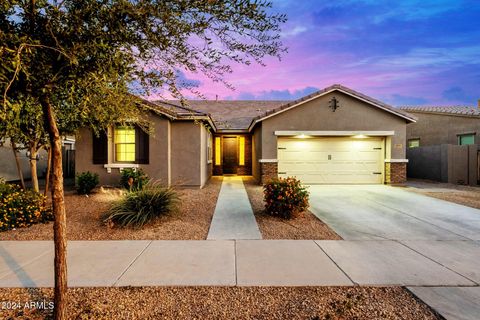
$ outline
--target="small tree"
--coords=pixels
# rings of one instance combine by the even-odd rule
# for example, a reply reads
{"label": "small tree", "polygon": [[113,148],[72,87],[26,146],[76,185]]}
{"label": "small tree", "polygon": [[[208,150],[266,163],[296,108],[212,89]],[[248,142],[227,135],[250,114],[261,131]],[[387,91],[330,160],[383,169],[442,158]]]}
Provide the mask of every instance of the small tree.
{"label": "small tree", "polygon": [[63,188],[61,141],[59,121],[72,129],[88,126],[98,130],[118,121],[144,122],[135,97],[131,96],[130,91],[140,94],[169,91],[171,95],[182,98],[176,77],[179,70],[203,73],[215,81],[225,82],[223,76],[231,71],[230,62],[249,64],[256,61],[260,64],[265,56],[279,56],[284,50],[279,39],[280,26],[286,19],[284,15],[270,13],[271,3],[264,1],[230,0],[208,0],[204,1],[176,0],[157,1],[153,0],[134,1],[68,0],[6,1],[0,3],[0,90],[3,94],[2,122],[6,120],[10,113],[17,113],[21,106],[19,96],[27,96],[41,106],[44,127],[52,150],[52,200],[54,217],[55,267],[55,319],[65,319],[66,309],[66,221]]}

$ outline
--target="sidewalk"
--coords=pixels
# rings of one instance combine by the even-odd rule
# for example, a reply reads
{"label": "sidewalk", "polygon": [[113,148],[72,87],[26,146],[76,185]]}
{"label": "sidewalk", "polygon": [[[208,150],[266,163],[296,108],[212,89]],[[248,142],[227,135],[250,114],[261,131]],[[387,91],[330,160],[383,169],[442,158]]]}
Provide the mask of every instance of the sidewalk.
{"label": "sidewalk", "polygon": [[229,177],[224,177],[211,224],[207,238],[209,240],[255,239],[260,239],[262,238],[255,218],[241,177],[235,176]]}
{"label": "sidewalk", "polygon": [[[70,286],[262,286],[315,286],[388,285],[423,286],[477,286],[480,282],[480,243],[472,241],[341,241],[285,240],[235,240],[195,241],[72,241],[68,243],[68,273]],[[53,287],[53,243],[49,241],[0,241],[0,287]]]}

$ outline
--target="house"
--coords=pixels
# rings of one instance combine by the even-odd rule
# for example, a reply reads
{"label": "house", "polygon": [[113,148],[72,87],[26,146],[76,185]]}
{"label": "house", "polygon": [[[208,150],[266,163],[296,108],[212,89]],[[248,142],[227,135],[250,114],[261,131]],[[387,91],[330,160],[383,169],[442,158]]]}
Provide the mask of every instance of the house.
{"label": "house", "polygon": [[259,183],[275,177],[295,176],[305,183],[315,184],[319,183],[332,184],[352,183],[365,184],[400,183],[405,182],[407,161],[405,156],[406,128],[407,124],[415,121],[414,116],[341,85],[334,85],[294,101],[188,101],[188,108],[175,101],[144,102],[151,111],[148,116],[153,127],[153,134],[149,136],[138,128],[117,126],[109,129],[107,134],[96,136],[88,129],[82,129],[76,141],[77,156],[76,163],[76,172],[89,171],[99,173],[101,184],[118,184],[120,170],[124,168],[141,168],[151,177],[173,185],[203,186],[212,175],[252,175]]}
{"label": "house", "polygon": [[450,183],[476,185],[480,183],[480,100],[478,107],[445,106],[439,107],[432,106],[412,107],[401,107],[401,109],[415,115],[418,121],[407,125],[407,157],[409,161],[408,177],[426,179]]}
{"label": "house", "polygon": [[[10,182],[19,181],[20,179],[16,164],[15,157],[11,146],[10,139],[6,138],[0,145],[0,177]],[[67,136],[62,139],[64,177],[74,177],[73,166],[74,168],[74,157],[71,155],[75,148],[75,141],[74,137]],[[30,154],[27,149],[17,145],[19,149],[17,154],[23,177],[27,181],[31,179],[30,158]],[[38,152],[37,159],[37,176],[44,179],[47,170],[48,154],[46,150],[43,148]],[[71,176],[67,174],[71,172]]]}
{"label": "house", "polygon": [[[20,179],[17,168],[14,154],[11,146],[10,139],[6,138],[0,145],[0,177],[10,182],[19,181]],[[74,178],[74,160],[75,140],[73,136],[67,136],[62,138],[63,163],[64,177],[69,178]],[[23,176],[26,181],[31,180],[30,158],[30,154],[27,149],[20,146],[16,146],[20,149],[18,152],[18,157]],[[46,150],[43,148],[38,152],[37,159],[37,176],[44,179],[47,170],[48,154]]]}
{"label": "house", "polygon": [[399,107],[403,110],[415,115],[418,119],[415,123],[410,123],[407,127],[407,141],[410,148],[414,147],[447,144],[459,145],[480,144],[480,100],[478,107],[445,106],[439,107],[432,106],[412,107]]}

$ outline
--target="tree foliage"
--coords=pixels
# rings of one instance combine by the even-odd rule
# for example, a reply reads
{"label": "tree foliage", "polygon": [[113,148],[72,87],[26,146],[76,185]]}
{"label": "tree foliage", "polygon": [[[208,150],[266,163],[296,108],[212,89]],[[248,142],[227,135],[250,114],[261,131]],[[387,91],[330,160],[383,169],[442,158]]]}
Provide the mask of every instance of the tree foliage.
{"label": "tree foliage", "polygon": [[[0,2],[0,119],[5,126],[19,116],[26,100],[33,106],[40,105],[44,128],[48,135],[52,153],[52,201],[54,218],[55,264],[55,319],[63,319],[66,315],[66,219],[63,192],[60,126],[73,131],[80,127],[88,126],[98,130],[116,122],[144,122],[138,101],[131,93],[142,95],[167,92],[180,99],[182,86],[196,92],[188,83],[177,81],[177,75],[182,71],[198,72],[228,85],[223,76],[232,71],[230,63],[248,64],[255,62],[262,64],[266,56],[280,56],[284,49],[279,39],[280,26],[286,19],[284,15],[272,13],[270,2],[261,0],[84,0],[5,0]],[[31,115],[33,108],[26,111]]]}
{"label": "tree foliage", "polygon": [[31,94],[34,99],[39,95],[48,94],[57,112],[58,121],[67,127],[92,126],[132,117],[132,97],[126,93],[146,94],[170,92],[173,96],[180,97],[180,89],[189,84],[177,82],[178,71],[184,70],[203,73],[215,81],[224,81],[224,75],[232,71],[230,62],[249,64],[255,61],[261,63],[266,55],[279,57],[284,50],[279,39],[280,24],[285,21],[285,16],[270,13],[271,3],[263,1],[205,1],[176,0],[172,1],[101,1],[97,0],[75,1],[35,1],[35,7],[32,12],[31,1],[6,1],[0,8],[0,57],[4,62],[0,68],[0,86],[4,110],[2,117],[6,119],[8,111],[20,109],[19,94]]}

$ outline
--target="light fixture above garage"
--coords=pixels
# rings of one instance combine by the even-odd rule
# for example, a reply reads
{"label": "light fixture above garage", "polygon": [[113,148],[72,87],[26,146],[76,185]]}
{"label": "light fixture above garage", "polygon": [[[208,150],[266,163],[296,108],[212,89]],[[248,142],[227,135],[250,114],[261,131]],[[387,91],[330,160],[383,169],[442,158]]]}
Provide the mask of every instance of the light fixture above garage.
{"label": "light fixture above garage", "polygon": [[363,134],[358,134],[351,137],[354,137],[352,138],[361,139],[368,138],[368,136]]}
{"label": "light fixture above garage", "polygon": [[311,137],[310,135],[306,135],[303,133],[302,133],[298,135],[293,136],[296,138],[302,139],[307,138],[311,138]]}

